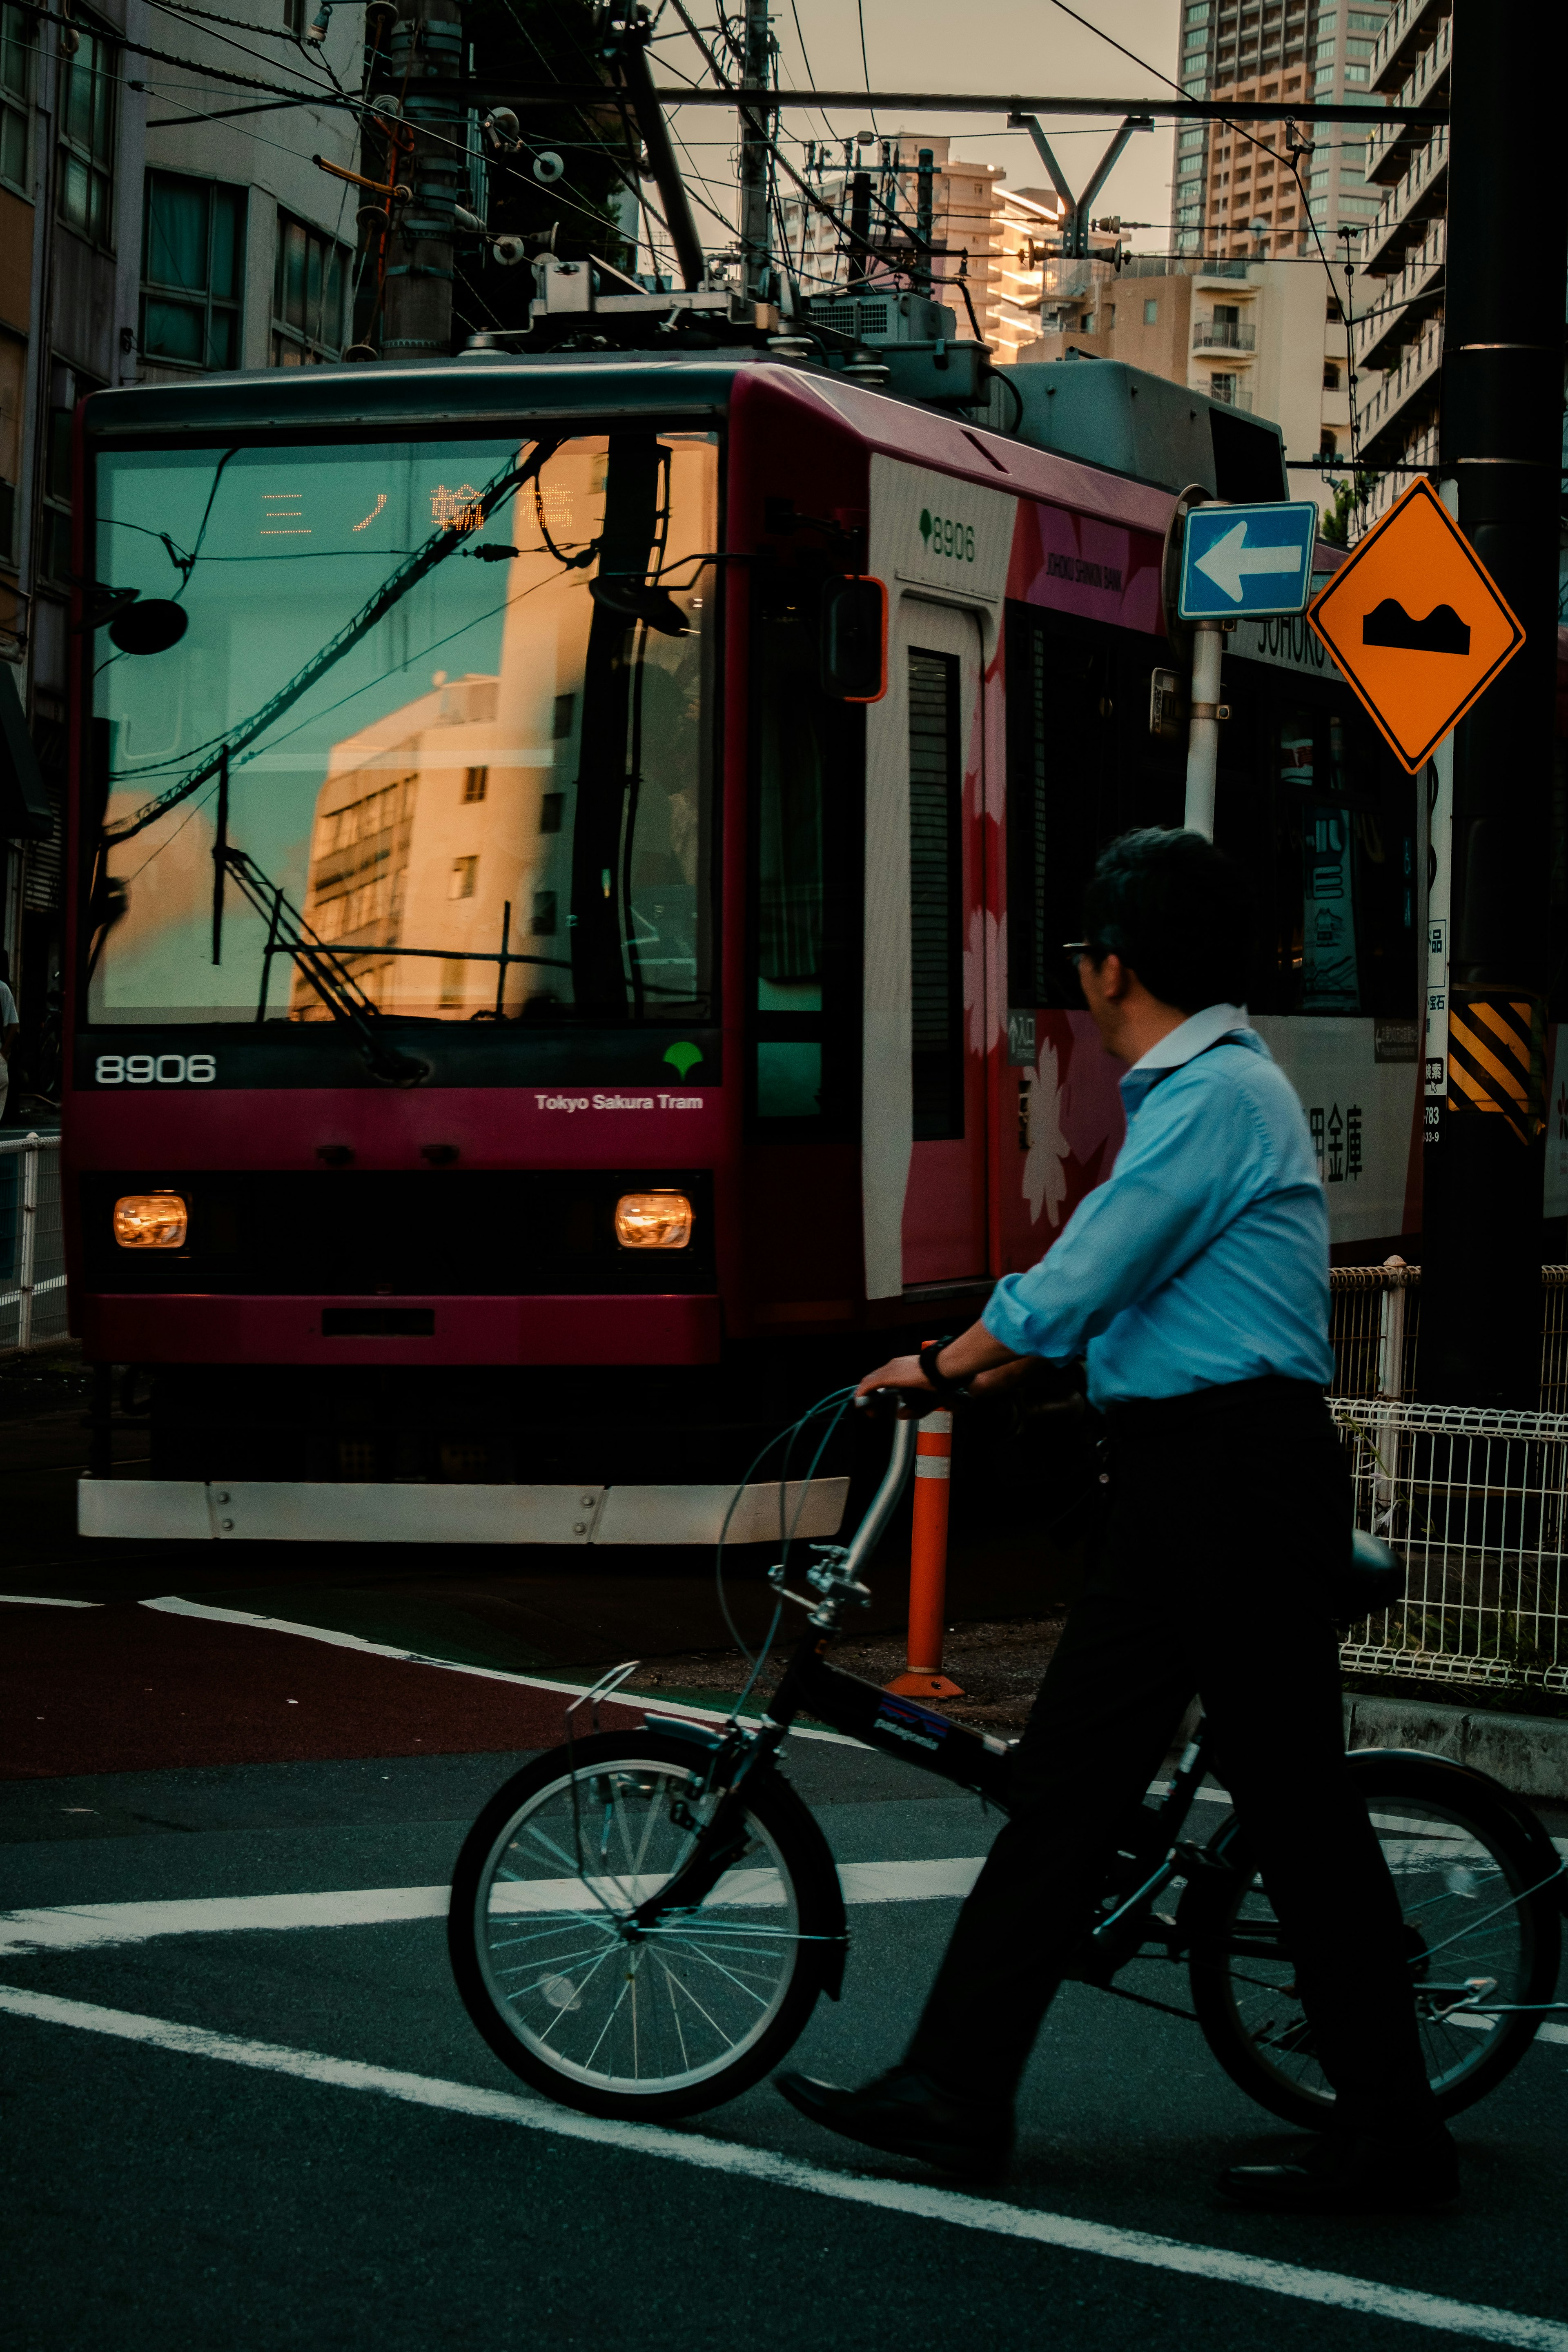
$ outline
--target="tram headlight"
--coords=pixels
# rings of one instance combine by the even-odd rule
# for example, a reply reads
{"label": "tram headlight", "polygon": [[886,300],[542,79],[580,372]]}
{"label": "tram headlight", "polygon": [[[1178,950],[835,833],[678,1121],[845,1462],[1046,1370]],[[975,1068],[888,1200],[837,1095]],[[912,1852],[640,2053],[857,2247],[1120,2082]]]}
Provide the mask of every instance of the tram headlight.
{"label": "tram headlight", "polygon": [[176,1192],[155,1192],[122,1196],[115,1202],[112,1219],[114,1237],[121,1248],[178,1248],[184,1246],[188,1227],[187,1202]]}
{"label": "tram headlight", "polygon": [[692,1204],[682,1192],[671,1189],[627,1193],[617,1201],[615,1218],[616,1239],[622,1246],[629,1248],[683,1248],[689,1244],[692,1229]]}

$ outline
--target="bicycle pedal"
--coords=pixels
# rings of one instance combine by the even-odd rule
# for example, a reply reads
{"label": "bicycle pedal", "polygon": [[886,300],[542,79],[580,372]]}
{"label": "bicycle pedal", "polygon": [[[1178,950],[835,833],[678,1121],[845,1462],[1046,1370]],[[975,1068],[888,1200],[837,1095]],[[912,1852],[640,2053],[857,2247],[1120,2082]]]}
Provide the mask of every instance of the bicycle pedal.
{"label": "bicycle pedal", "polygon": [[1171,1850],[1173,1857],[1188,1878],[1205,1876],[1231,1877],[1234,1874],[1229,1863],[1213,1854],[1207,1849],[1187,1842],[1179,1842]]}

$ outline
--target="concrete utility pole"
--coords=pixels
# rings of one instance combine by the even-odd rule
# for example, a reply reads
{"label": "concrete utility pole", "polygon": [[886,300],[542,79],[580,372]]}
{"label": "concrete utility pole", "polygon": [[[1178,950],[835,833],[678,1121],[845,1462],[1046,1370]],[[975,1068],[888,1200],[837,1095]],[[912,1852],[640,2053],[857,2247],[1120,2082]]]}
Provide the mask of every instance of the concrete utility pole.
{"label": "concrete utility pole", "polygon": [[399,0],[399,16],[388,41],[388,66],[394,90],[404,90],[404,121],[414,135],[413,147],[391,177],[406,177],[414,194],[388,243],[384,304],[383,357],[390,360],[450,353],[452,338],[455,206],[468,198],[465,110],[456,94],[421,91],[421,82],[438,77],[451,82],[460,74],[463,57],[462,27],[457,0]]}
{"label": "concrete utility pole", "polygon": [[[1561,95],[1568,56],[1568,14],[1558,0],[1530,0],[1501,9],[1491,0],[1455,0],[1441,473],[1458,485],[1458,520],[1527,633],[1524,646],[1458,730],[1453,749],[1447,1097],[1426,1148],[1421,1390],[1434,1400],[1528,1409],[1539,1405],[1545,1037],[1563,381],[1563,289],[1568,236],[1561,162]],[[1468,1087],[1455,1075],[1468,1034],[1480,1041]]]}
{"label": "concrete utility pole", "polygon": [[[772,158],[768,143],[776,125],[776,113],[743,112],[741,118],[740,230],[744,292],[763,302],[772,299],[772,234],[769,200],[772,179]],[[746,0],[742,82],[749,87],[771,86],[773,79],[768,0]]]}

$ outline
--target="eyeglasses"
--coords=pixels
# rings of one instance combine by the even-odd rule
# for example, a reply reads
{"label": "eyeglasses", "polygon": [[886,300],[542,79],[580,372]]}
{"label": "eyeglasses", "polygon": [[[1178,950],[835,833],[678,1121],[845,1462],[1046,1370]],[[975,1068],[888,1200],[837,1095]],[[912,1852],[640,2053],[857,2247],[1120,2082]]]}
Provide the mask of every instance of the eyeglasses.
{"label": "eyeglasses", "polygon": [[1085,959],[1097,962],[1102,961],[1109,950],[1102,942],[1089,938],[1062,943],[1062,950],[1073,967]]}

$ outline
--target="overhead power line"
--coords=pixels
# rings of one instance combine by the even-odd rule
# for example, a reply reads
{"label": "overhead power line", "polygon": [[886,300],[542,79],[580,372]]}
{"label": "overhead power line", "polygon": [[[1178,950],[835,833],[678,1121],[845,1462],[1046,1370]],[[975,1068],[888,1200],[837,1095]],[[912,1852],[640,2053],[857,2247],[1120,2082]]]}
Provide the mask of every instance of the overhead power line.
{"label": "overhead power line", "polygon": [[[869,104],[884,111],[990,114],[1021,112],[1184,120],[1357,123],[1385,129],[1396,124],[1423,128],[1447,125],[1447,107],[1400,108],[1347,100],[1321,104],[1196,100],[1157,95],[1148,99],[1128,97],[867,91],[734,85],[721,89],[693,86],[656,88],[653,94],[661,106],[752,107],[772,110],[836,110],[862,113]],[[603,85],[533,85],[522,90],[486,93],[489,102],[516,110],[605,101]],[[421,87],[433,93],[454,94],[472,89],[470,82],[454,78],[430,78]]]}

